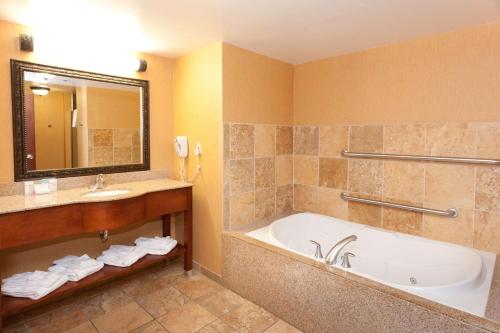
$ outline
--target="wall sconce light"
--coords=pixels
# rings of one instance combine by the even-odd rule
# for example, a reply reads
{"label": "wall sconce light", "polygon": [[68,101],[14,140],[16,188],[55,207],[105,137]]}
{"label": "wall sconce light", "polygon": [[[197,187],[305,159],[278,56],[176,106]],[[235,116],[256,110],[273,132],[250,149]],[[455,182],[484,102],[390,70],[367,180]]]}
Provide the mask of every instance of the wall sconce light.
{"label": "wall sconce light", "polygon": [[139,72],[145,72],[147,69],[147,61],[143,59],[137,59],[137,66],[136,71]]}
{"label": "wall sconce light", "polygon": [[25,34],[21,34],[19,35],[20,43],[20,50],[22,51],[29,52],[33,52],[34,50],[34,43],[33,36],[31,35]]}
{"label": "wall sconce light", "polygon": [[41,84],[39,85],[34,85],[30,87],[31,91],[36,95],[40,96],[44,96],[48,94],[50,92],[50,88],[48,86]]}

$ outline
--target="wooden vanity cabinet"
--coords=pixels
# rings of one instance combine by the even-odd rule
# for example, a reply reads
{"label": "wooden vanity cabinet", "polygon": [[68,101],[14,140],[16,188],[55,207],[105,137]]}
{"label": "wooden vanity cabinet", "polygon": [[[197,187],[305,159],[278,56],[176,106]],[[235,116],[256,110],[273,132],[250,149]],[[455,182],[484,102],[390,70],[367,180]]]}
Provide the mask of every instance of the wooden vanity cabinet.
{"label": "wooden vanity cabinet", "polygon": [[192,270],[192,190],[190,186],[185,188],[173,189],[147,193],[136,197],[110,201],[78,203],[4,214],[0,214],[0,250],[11,250],[23,246],[35,246],[43,242],[54,241],[66,237],[117,229],[132,225],[141,223],[148,219],[157,218],[162,218],[163,236],[170,235],[170,214],[184,213],[184,245],[178,244],[176,248],[165,256],[146,256],[130,267],[123,268],[106,266],[100,271],[77,282],[68,282],[60,288],[39,300],[1,296],[0,301],[0,333],[2,332],[2,318],[14,315],[40,305],[69,296],[80,290],[90,288],[95,285],[126,275],[159,263],[168,259],[184,255],[184,269],[188,272]]}

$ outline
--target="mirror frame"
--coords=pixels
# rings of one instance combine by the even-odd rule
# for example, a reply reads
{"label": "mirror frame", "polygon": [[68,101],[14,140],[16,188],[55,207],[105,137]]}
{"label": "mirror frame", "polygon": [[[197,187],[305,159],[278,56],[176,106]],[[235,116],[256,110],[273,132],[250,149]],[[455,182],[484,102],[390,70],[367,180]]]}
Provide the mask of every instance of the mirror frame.
{"label": "mirror frame", "polygon": [[[20,181],[37,178],[54,177],[58,178],[100,174],[101,173],[115,173],[150,170],[150,131],[149,108],[149,82],[145,80],[135,79],[57,67],[10,59],[11,75],[13,134],[14,164],[14,173],[15,181]],[[25,130],[24,79],[24,71],[35,72],[39,72],[76,78],[134,86],[142,88],[142,125],[143,159],[141,164],[114,165],[112,166],[60,169],[38,170],[31,171],[27,170]]]}

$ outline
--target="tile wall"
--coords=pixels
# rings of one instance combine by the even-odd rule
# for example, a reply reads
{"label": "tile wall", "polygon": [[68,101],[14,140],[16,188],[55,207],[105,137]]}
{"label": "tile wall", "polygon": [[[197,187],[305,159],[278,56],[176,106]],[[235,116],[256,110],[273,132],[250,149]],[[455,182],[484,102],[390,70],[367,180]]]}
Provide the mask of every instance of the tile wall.
{"label": "tile wall", "polygon": [[[344,149],[361,152],[378,152],[404,154],[474,157],[500,159],[500,123],[424,123],[371,126],[294,126],[294,210],[316,212],[369,225],[463,245],[493,252],[500,253],[500,167],[493,167],[453,164],[343,158],[340,153]],[[438,209],[457,208],[460,217],[453,219],[345,201],[339,197],[342,191],[358,196]]]}
{"label": "tile wall", "polygon": [[132,164],[141,163],[141,146],[139,129],[120,128],[118,129],[88,129],[89,147],[89,166],[104,166],[126,164]]}
{"label": "tile wall", "polygon": [[263,124],[245,124],[225,123],[224,128],[224,224],[226,229],[236,229],[284,214],[291,211],[293,206],[293,127]]}

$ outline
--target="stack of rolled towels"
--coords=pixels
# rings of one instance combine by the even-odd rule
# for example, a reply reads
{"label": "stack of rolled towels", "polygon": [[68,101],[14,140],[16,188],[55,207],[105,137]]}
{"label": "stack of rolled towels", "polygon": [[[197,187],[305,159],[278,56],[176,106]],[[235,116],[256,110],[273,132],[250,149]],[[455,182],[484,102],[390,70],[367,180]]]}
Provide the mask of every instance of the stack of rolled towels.
{"label": "stack of rolled towels", "polygon": [[135,241],[136,246],[144,248],[148,254],[153,255],[166,255],[176,247],[177,241],[169,236],[165,237],[156,237],[152,238],[140,237],[137,239]]}
{"label": "stack of rolled towels", "polygon": [[54,261],[54,266],[50,267],[49,271],[53,272],[57,272],[66,276],[69,281],[78,281],[102,269],[104,265],[104,263],[97,261],[86,254],[83,255],[78,257],[78,256],[69,255],[63,258]]}
{"label": "stack of rolled towels", "polygon": [[31,298],[29,299],[37,300],[45,296],[61,286],[68,281],[67,276],[56,272],[33,271],[35,272],[28,272],[16,274],[2,281],[2,293],[9,296]]}

